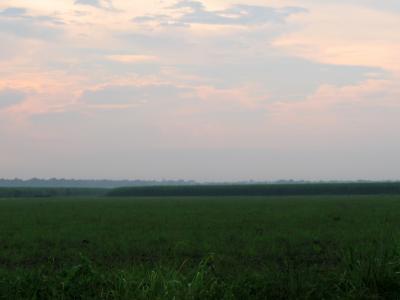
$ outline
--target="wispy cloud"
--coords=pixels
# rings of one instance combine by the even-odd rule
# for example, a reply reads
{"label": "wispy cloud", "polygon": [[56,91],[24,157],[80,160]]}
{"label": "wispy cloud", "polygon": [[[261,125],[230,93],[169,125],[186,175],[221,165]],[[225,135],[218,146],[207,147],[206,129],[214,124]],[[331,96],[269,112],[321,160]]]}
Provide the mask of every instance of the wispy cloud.
{"label": "wispy cloud", "polygon": [[149,15],[136,17],[134,21],[139,23],[156,22],[162,25],[187,26],[191,24],[227,25],[255,25],[271,23],[283,23],[288,16],[295,14],[308,12],[305,8],[299,7],[288,7],[278,8],[265,6],[243,5],[234,5],[224,10],[214,11],[207,10],[203,3],[199,1],[183,0],[168,8],[175,13],[180,13],[180,16],[176,17],[165,15]]}
{"label": "wispy cloud", "polygon": [[0,12],[0,33],[5,33],[26,38],[45,39],[53,39],[61,35],[63,31],[62,27],[59,25],[63,25],[63,21],[53,16],[43,15],[30,15],[27,9],[18,7],[9,7]]}
{"label": "wispy cloud", "polygon": [[138,104],[155,103],[161,104],[166,101],[179,100],[180,96],[190,90],[185,88],[181,88],[168,84],[148,84],[139,86],[133,85],[110,85],[102,87],[98,89],[84,91],[80,99],[83,102],[96,105],[111,105]]}
{"label": "wispy cloud", "polygon": [[0,89],[0,109],[2,109],[13,106],[20,103],[25,100],[26,96],[25,92],[19,90],[11,89]]}
{"label": "wispy cloud", "polygon": [[75,5],[84,5],[91,6],[97,8],[109,10],[114,10],[114,6],[113,5],[112,0],[75,0]]}
{"label": "wispy cloud", "polygon": [[135,55],[125,54],[121,54],[119,55],[110,55],[106,56],[107,59],[113,61],[123,63],[131,63],[135,64],[136,63],[140,63],[153,62],[158,61],[158,57],[154,56],[146,55]]}
{"label": "wispy cloud", "polygon": [[102,6],[101,5],[99,0],[76,0],[75,3],[75,4],[86,5],[98,7]]}

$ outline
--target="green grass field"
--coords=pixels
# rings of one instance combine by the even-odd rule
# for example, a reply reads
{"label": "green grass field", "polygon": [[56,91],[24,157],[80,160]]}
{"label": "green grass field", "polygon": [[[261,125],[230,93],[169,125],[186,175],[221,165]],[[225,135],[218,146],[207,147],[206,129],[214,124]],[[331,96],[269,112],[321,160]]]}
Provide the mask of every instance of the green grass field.
{"label": "green grass field", "polygon": [[0,198],[0,299],[400,299],[400,196],[380,195],[352,196],[240,197],[157,197],[129,198],[98,197]]}

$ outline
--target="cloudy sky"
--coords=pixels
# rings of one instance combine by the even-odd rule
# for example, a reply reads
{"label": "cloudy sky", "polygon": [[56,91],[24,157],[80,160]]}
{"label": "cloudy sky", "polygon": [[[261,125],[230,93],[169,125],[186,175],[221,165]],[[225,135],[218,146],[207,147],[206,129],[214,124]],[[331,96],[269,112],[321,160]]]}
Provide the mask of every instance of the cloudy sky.
{"label": "cloudy sky", "polygon": [[227,180],[322,179],[400,179],[400,2],[396,0],[326,0],[322,1],[258,0],[189,0],[175,1],[145,0],[0,0],[0,177],[55,177],[98,178]]}

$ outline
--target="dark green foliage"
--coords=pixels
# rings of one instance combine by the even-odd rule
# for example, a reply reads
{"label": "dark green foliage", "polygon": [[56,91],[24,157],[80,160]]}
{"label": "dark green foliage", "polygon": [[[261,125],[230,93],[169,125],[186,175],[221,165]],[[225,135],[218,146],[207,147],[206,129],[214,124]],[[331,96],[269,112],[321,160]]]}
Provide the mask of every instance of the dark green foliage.
{"label": "dark green foliage", "polygon": [[105,197],[14,199],[1,199],[0,204],[0,299],[177,299],[400,299],[400,250],[399,245],[400,223],[400,196],[320,196],[316,197],[248,197],[109,198]]}
{"label": "dark green foliage", "polygon": [[365,195],[388,194],[400,194],[400,182],[383,182],[381,183],[318,183],[296,184],[272,184],[222,185],[200,185],[178,186],[128,187],[118,188],[108,192],[108,196],[264,196],[319,195]]}
{"label": "dark green foliage", "polygon": [[4,187],[5,188],[0,188],[0,198],[4,198],[6,197],[10,198],[15,197],[25,197],[23,198],[32,197],[50,197],[73,196],[99,196],[107,194],[107,189],[93,188],[22,188],[24,187],[18,188],[12,187],[8,188]]}
{"label": "dark green foliage", "polygon": [[143,186],[166,185],[183,185],[194,184],[194,181],[176,180],[165,180],[161,181],[151,180],[94,180],[64,179],[59,179],[55,178],[49,179],[42,179],[34,178],[26,180],[16,179],[0,179],[0,188],[3,187],[26,188],[26,187],[33,188],[114,188],[124,186]]}
{"label": "dark green foliage", "polygon": [[50,197],[73,196],[101,196],[106,195],[112,197],[131,197],[129,196],[144,197],[175,196],[273,196],[340,195],[367,195],[400,194],[400,183],[390,182],[384,182],[380,183],[317,183],[295,184],[246,184],[240,185],[236,184],[216,185],[210,185],[150,186],[126,187],[113,189],[89,188],[25,188],[21,187],[9,188],[0,188],[0,197]]}

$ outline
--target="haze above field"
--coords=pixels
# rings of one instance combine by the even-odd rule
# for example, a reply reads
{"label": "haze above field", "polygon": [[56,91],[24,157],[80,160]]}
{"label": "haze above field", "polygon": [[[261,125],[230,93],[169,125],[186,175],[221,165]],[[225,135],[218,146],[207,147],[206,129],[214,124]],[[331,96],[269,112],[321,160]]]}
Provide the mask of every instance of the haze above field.
{"label": "haze above field", "polygon": [[2,0],[0,7],[0,178],[86,178],[191,179],[201,181],[220,181],[296,179],[313,180],[394,180],[400,178],[399,150],[400,100],[400,2],[392,0],[385,1],[335,0],[322,1],[298,0],[210,1],[40,0]]}

